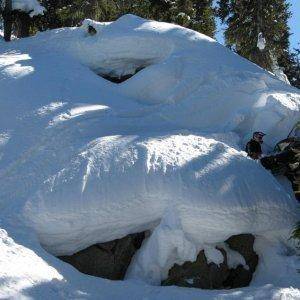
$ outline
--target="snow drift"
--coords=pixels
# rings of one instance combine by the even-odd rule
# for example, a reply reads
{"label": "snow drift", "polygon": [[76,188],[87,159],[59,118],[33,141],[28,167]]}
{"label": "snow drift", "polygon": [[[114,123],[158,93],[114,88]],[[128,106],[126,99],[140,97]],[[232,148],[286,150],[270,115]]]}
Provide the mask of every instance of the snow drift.
{"label": "snow drift", "polygon": [[[0,201],[2,209],[1,225],[20,241],[38,253],[43,258],[50,259],[39,247],[27,225],[31,227],[45,249],[56,255],[71,254],[95,243],[104,242],[145,230],[153,231],[133,261],[127,277],[142,279],[147,282],[158,283],[173,264],[195,259],[200,249],[209,249],[234,234],[251,233],[257,236],[256,248],[265,265],[259,267],[255,281],[257,285],[272,283],[285,287],[296,284],[279,276],[276,268],[286,268],[291,279],[297,268],[287,267],[295,262],[277,253],[278,245],[286,244],[292,228],[297,220],[297,204],[290,190],[285,188],[259,164],[249,159],[241,149],[252,131],[261,130],[267,133],[265,151],[270,150],[276,141],[285,137],[292,126],[299,119],[300,97],[299,91],[277,80],[274,76],[235,54],[204,35],[174,25],[145,20],[128,14],[112,23],[97,23],[87,19],[81,28],[67,28],[41,33],[34,37],[5,44],[1,42],[0,69]],[[72,278],[74,287],[82,280],[87,282],[86,288],[93,296],[94,282],[74,274],[61,262],[51,262],[65,277]],[[124,76],[142,68],[140,72],[118,86],[96,75]],[[87,32],[87,25],[92,25],[98,32],[91,37]],[[267,296],[284,293],[274,289],[266,289]],[[273,266],[268,257],[271,250],[278,266]],[[173,296],[173,288],[165,290],[164,299]],[[206,296],[205,292],[195,291],[188,295]],[[49,275],[49,281],[56,276],[58,281],[63,280],[57,275]],[[139,287],[133,284],[132,289],[140,293]]]}

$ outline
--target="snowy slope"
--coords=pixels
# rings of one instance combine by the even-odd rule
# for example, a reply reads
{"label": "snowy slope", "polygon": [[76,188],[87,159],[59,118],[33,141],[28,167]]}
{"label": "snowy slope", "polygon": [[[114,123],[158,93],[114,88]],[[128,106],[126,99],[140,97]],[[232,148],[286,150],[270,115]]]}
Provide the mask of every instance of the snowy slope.
{"label": "snowy slope", "polygon": [[[233,297],[237,295],[275,299],[285,294],[293,299],[300,297],[296,257],[286,257],[289,234],[297,219],[298,204],[291,193],[257,163],[247,158],[242,149],[245,142],[253,130],[261,130],[267,133],[265,150],[269,150],[276,141],[285,137],[295,122],[299,119],[300,91],[279,81],[271,74],[231,52],[208,37],[174,25],[144,20],[128,14],[113,23],[96,23],[87,19],[81,28],[67,28],[41,33],[34,37],[6,44],[0,40],[0,191],[1,219],[0,224],[17,243],[9,239],[6,232],[1,231],[0,263],[0,295],[67,298],[98,298],[100,294],[104,299],[127,298],[140,299],[144,296],[153,299]],[[158,284],[173,263],[194,259],[200,249],[208,249],[232,235],[250,232],[257,236],[256,249],[262,259],[252,287],[236,291],[216,292],[155,287],[134,280],[138,278],[150,284]],[[136,256],[127,275],[130,280],[120,283],[84,276],[46,253],[38,243],[53,254],[71,254],[92,244],[111,240],[147,229],[154,231]],[[106,81],[94,73],[119,76],[133,73],[140,68],[144,68],[129,80],[118,85]],[[98,30],[96,36],[89,36],[86,29],[90,23]],[[16,262],[16,268],[1,268],[9,262]],[[37,272],[28,271],[29,263],[37,266]]]}

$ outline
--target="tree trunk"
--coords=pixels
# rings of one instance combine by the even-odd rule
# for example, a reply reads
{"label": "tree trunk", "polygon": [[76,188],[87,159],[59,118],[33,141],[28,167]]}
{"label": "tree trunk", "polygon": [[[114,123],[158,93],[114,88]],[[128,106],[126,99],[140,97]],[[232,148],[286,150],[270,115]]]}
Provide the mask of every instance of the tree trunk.
{"label": "tree trunk", "polygon": [[13,21],[12,12],[12,0],[5,0],[5,5],[3,13],[3,17],[4,33],[4,39],[5,41],[9,41],[11,40],[12,26]]}
{"label": "tree trunk", "polygon": [[17,25],[17,37],[20,38],[28,37],[30,32],[30,27],[31,19],[29,15],[30,14],[21,11],[17,11],[16,13]]}

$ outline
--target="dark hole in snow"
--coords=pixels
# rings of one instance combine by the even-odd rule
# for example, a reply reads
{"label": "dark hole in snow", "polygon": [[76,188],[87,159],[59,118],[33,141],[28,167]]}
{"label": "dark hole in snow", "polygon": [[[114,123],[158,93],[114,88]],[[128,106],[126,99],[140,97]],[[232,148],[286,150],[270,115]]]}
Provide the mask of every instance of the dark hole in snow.
{"label": "dark hole in snow", "polygon": [[138,67],[133,73],[129,74],[128,74],[117,76],[113,74],[104,74],[100,73],[96,74],[103,78],[109,81],[114,83],[119,84],[126,81],[131,78],[139,72],[145,68],[146,67]]}
{"label": "dark hole in snow", "polygon": [[97,31],[93,26],[89,25],[88,28],[88,33],[92,36],[96,34],[97,32]]}

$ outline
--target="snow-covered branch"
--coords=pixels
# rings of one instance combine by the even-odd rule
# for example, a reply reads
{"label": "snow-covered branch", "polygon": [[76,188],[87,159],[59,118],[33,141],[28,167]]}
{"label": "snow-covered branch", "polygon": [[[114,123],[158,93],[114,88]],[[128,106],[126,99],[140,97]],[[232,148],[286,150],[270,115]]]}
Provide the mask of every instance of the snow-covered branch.
{"label": "snow-covered branch", "polygon": [[[15,10],[23,11],[27,13],[29,13],[30,17],[32,17],[38,15],[43,15],[46,9],[42,6],[38,0],[12,0],[12,9]],[[3,8],[5,4],[5,0],[3,0],[1,1],[1,5]]]}

